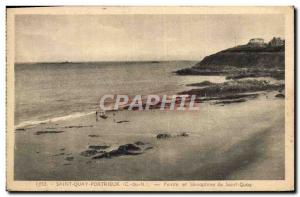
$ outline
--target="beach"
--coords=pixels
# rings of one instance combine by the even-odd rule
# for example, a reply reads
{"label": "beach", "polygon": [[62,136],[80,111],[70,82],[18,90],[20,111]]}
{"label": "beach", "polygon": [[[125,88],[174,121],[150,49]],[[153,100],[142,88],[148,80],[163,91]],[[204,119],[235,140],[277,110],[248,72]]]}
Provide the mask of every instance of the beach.
{"label": "beach", "polygon": [[[108,119],[101,119],[96,123],[95,113],[64,120],[50,121],[17,129],[15,133],[15,180],[146,180],[150,181],[161,180],[275,180],[284,179],[284,99],[276,98],[276,91],[261,93],[259,97],[242,103],[234,103],[227,105],[215,104],[214,101],[201,103],[199,111],[162,111],[158,110],[140,111],[129,111],[107,112]],[[82,152],[88,150],[89,145],[106,146],[110,149],[115,149],[122,145],[135,143],[140,142],[150,145],[151,149],[136,155],[123,155],[114,157],[94,159],[90,156],[83,156]],[[158,139],[157,134],[167,133],[173,136],[167,139]],[[183,132],[187,132],[189,136],[179,136]]]}

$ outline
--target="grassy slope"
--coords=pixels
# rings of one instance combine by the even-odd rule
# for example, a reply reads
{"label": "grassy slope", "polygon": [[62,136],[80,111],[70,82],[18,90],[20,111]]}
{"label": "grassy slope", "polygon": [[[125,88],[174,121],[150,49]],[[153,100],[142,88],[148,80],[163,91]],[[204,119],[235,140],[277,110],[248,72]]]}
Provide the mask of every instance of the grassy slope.
{"label": "grassy slope", "polygon": [[226,75],[230,78],[257,77],[273,77],[281,80],[284,76],[284,46],[280,47],[248,47],[247,45],[243,45],[237,47],[231,48],[206,57],[200,62],[191,68],[188,68],[176,71],[177,74],[182,75]]}

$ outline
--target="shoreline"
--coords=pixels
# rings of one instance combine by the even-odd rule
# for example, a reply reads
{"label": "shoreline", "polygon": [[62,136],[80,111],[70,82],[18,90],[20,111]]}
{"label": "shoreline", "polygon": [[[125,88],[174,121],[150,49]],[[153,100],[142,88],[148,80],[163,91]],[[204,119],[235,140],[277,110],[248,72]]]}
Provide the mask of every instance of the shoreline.
{"label": "shoreline", "polygon": [[[250,78],[248,79],[241,79],[227,80],[222,83],[216,83],[208,81],[203,81],[199,83],[185,84],[186,91],[178,92],[177,95],[189,95],[189,100],[191,95],[195,95],[199,98],[194,99],[196,104],[202,102],[213,100],[218,100],[216,101],[222,102],[222,100],[231,100],[243,98],[247,98],[247,94],[251,98],[258,95],[260,93],[266,91],[272,91],[279,90],[279,95],[284,88],[284,83],[280,83],[280,80],[273,79],[273,81],[269,80],[264,80],[267,78]],[[15,129],[23,129],[27,127],[50,122],[55,122],[66,119],[74,118],[87,115],[92,114],[96,112],[97,111],[83,112],[75,112],[62,116],[54,117],[42,120],[24,121],[15,125]],[[121,110],[128,110],[129,104],[124,106],[120,106],[118,110],[109,110],[106,112],[113,112]],[[150,105],[150,109],[159,109],[160,107],[161,101],[156,104],[151,106]],[[142,98],[142,105],[144,109],[146,103],[144,98]],[[176,107],[179,103],[176,99]],[[189,87],[193,87],[192,89],[188,89]]]}
{"label": "shoreline", "polygon": [[[280,147],[284,146],[284,100],[275,97],[276,92],[262,93],[258,98],[248,101],[246,105],[242,103],[236,103],[225,105],[216,105],[210,102],[201,103],[201,109],[197,112],[166,112],[158,110],[140,111],[117,111],[114,116],[110,113],[108,119],[97,122],[92,114],[84,116],[52,123],[41,124],[23,131],[16,131],[15,164],[15,180],[78,180],[79,176],[81,180],[121,180],[215,180],[222,179],[226,180],[247,179],[281,179],[284,174],[284,170],[275,171],[275,166],[284,166],[284,153]],[[149,145],[153,148],[136,155],[123,155],[115,157],[94,159],[80,155],[91,146],[110,146],[108,152],[115,150],[124,145],[131,144],[136,142],[141,142]],[[188,133],[187,137],[173,137],[165,139],[158,139],[157,135],[166,133],[172,136],[177,136],[184,132]],[[257,164],[262,162],[262,166],[268,166],[268,170],[262,173]],[[263,146],[276,146],[278,148],[272,148],[266,152],[260,152],[270,148],[257,148]],[[35,135],[40,131],[63,131],[61,132],[46,132]],[[224,168],[231,168],[230,172]],[[227,171],[227,175],[220,173]],[[142,122],[143,127],[139,127]]]}

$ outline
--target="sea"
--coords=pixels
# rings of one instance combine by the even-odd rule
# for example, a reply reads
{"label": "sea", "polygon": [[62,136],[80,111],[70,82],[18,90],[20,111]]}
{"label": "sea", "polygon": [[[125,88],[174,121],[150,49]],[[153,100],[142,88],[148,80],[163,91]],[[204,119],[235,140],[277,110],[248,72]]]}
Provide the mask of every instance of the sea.
{"label": "sea", "polygon": [[162,95],[172,95],[184,90],[191,89],[185,85],[192,83],[196,83],[207,80],[214,82],[225,82],[225,76],[180,76],[175,74],[174,71],[192,66],[197,62],[193,61],[165,61],[163,62],[100,62],[64,63],[23,63],[15,64],[15,128],[47,122],[62,120],[90,114],[95,112],[100,99],[104,94],[147,95],[151,94]]}

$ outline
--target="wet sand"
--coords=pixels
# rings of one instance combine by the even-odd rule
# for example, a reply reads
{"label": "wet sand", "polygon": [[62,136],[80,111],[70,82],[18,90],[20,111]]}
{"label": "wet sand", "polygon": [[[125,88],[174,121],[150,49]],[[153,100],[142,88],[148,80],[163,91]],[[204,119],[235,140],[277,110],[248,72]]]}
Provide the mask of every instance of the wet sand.
{"label": "wet sand", "polygon": [[[243,180],[247,179],[260,180],[273,180],[284,179],[284,99],[275,98],[276,92],[271,92],[243,103],[234,103],[226,105],[216,105],[211,102],[201,103],[199,111],[162,111],[158,110],[142,111],[119,111],[114,114],[108,113],[108,118],[96,122],[94,114],[72,119],[37,125],[15,131],[15,180],[22,180],[154,180]],[[138,155],[127,155],[109,158],[93,159],[79,154],[87,149],[89,145],[107,145],[113,147],[135,142],[140,141],[149,143],[153,148]],[[157,134],[166,133],[174,136],[186,131],[189,137],[175,137],[160,140],[156,138]],[[64,131],[55,133],[48,132],[35,135],[39,131]],[[125,120],[129,122],[116,123]]]}

